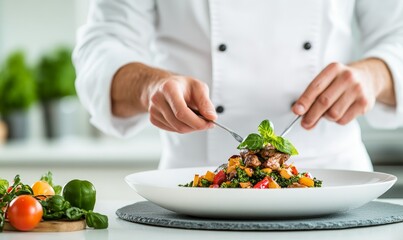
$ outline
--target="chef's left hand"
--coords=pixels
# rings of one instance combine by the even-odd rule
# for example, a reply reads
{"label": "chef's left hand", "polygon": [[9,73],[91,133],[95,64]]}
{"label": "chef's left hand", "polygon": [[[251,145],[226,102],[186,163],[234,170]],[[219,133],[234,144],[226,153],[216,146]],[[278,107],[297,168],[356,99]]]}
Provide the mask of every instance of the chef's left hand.
{"label": "chef's left hand", "polygon": [[363,114],[372,108],[377,100],[393,106],[396,104],[394,93],[392,77],[386,64],[381,59],[368,59],[347,65],[339,63],[331,63],[312,81],[304,92],[292,107],[293,112],[298,115],[304,115],[300,125],[306,129],[312,129],[322,117],[343,125],[348,123],[358,116]]}

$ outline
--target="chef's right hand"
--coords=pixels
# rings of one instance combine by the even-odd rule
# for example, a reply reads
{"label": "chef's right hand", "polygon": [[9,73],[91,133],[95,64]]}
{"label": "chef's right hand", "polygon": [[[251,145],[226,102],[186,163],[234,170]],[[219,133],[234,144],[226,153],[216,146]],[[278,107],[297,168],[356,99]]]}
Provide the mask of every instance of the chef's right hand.
{"label": "chef's right hand", "polygon": [[190,108],[197,110],[206,118],[214,121],[217,117],[214,106],[209,98],[209,88],[205,83],[190,77],[176,75],[161,69],[151,67],[141,63],[129,63],[119,69],[113,78],[111,88],[111,104],[113,115],[119,117],[131,117],[148,111],[150,115],[150,121],[156,126],[163,129],[180,133],[184,133],[211,128],[213,124],[202,119],[195,114]]}
{"label": "chef's right hand", "polygon": [[215,120],[217,117],[214,106],[209,98],[209,88],[205,83],[190,77],[173,75],[165,78],[163,80],[156,82],[148,87],[148,104],[148,108],[151,123],[160,128],[170,131],[181,133],[188,133],[194,131],[207,129],[213,127],[213,124],[202,119],[195,114],[190,108],[196,109],[205,117],[211,120]]}

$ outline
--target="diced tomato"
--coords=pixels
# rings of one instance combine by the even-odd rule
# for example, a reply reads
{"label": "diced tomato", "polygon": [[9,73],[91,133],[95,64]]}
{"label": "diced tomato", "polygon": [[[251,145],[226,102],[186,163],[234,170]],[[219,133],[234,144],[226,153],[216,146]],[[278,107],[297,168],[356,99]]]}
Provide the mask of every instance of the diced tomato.
{"label": "diced tomato", "polygon": [[291,171],[293,175],[298,175],[298,171],[296,167],[295,166],[291,166]]}
{"label": "diced tomato", "polygon": [[264,189],[268,188],[269,182],[269,181],[268,177],[266,177],[264,178],[253,186],[253,188],[260,189]]}
{"label": "diced tomato", "polygon": [[208,187],[210,188],[219,188],[219,185],[217,184],[213,184]]}
{"label": "diced tomato", "polygon": [[313,179],[313,176],[308,172],[307,172],[303,175],[306,177]]}
{"label": "diced tomato", "polygon": [[214,177],[213,181],[213,185],[215,184],[220,185],[226,180],[226,176],[224,171],[222,170],[218,172]]}
{"label": "diced tomato", "polygon": [[7,193],[10,193],[13,188],[11,185],[7,190]]}

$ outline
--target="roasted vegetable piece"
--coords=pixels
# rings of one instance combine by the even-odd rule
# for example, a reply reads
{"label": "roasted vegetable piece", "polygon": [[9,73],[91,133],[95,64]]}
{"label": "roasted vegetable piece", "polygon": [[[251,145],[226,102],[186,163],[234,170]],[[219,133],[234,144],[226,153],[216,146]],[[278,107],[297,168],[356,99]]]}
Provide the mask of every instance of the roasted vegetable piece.
{"label": "roasted vegetable piece", "polygon": [[269,181],[269,183],[268,188],[273,189],[277,189],[282,187],[275,181],[270,177],[268,177]]}
{"label": "roasted vegetable piece", "polygon": [[199,183],[199,180],[200,178],[198,174],[195,174],[193,181],[193,182],[192,186],[195,187],[197,187]]}
{"label": "roasted vegetable piece", "polygon": [[280,174],[283,178],[288,179],[290,179],[292,177],[292,173],[287,169],[284,169],[284,168],[280,170]]}
{"label": "roasted vegetable piece", "polygon": [[205,179],[211,182],[214,180],[215,174],[213,172],[209,171],[207,171],[204,177]]}
{"label": "roasted vegetable piece", "polygon": [[261,189],[265,189],[268,188],[269,184],[269,178],[267,177],[263,178],[262,180],[255,184],[253,188]]}
{"label": "roasted vegetable piece", "polygon": [[73,179],[64,186],[63,191],[63,197],[74,207],[78,207],[78,208],[86,210],[86,211],[93,210],[95,205],[96,197],[96,190],[94,186],[91,182],[84,180]]}
{"label": "roasted vegetable piece", "polygon": [[308,177],[304,177],[306,176],[302,177],[301,177],[298,182],[303,185],[309,187],[314,187],[314,180]]}
{"label": "roasted vegetable piece", "polygon": [[218,172],[215,176],[213,180],[213,184],[221,185],[226,179],[226,176],[224,171],[222,170]]}

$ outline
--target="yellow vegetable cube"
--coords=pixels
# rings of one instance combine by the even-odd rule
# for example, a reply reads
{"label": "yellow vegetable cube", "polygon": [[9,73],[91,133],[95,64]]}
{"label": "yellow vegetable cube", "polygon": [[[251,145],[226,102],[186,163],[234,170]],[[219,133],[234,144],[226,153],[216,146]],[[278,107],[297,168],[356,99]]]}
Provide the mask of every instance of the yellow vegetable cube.
{"label": "yellow vegetable cube", "polygon": [[249,177],[252,177],[254,171],[252,170],[254,169],[249,168],[245,168],[244,170]]}
{"label": "yellow vegetable cube", "polygon": [[193,182],[192,187],[197,187],[199,183],[199,180],[200,178],[198,174],[195,174]]}
{"label": "yellow vegetable cube", "polygon": [[252,185],[249,181],[247,182],[242,182],[238,184],[242,187],[240,188],[251,188],[252,186]]}
{"label": "yellow vegetable cube", "polygon": [[272,172],[272,169],[270,168],[264,168],[260,170],[268,174]]}
{"label": "yellow vegetable cube", "polygon": [[235,156],[230,157],[228,161],[228,167],[232,166],[236,165],[234,166],[238,166],[240,165],[241,157],[237,155],[233,155]]}
{"label": "yellow vegetable cube", "polygon": [[293,176],[291,172],[287,169],[281,169],[280,172],[280,174],[283,178],[288,179],[289,179]]}
{"label": "yellow vegetable cube", "polygon": [[277,189],[282,187],[277,183],[277,182],[270,178],[269,177],[269,181],[268,188]]}
{"label": "yellow vegetable cube", "polygon": [[302,185],[309,187],[314,187],[314,180],[308,177],[302,177],[299,179],[299,183]]}
{"label": "yellow vegetable cube", "polygon": [[208,180],[208,181],[212,182],[215,176],[215,174],[213,172],[209,171],[207,171],[204,177],[204,179]]}

